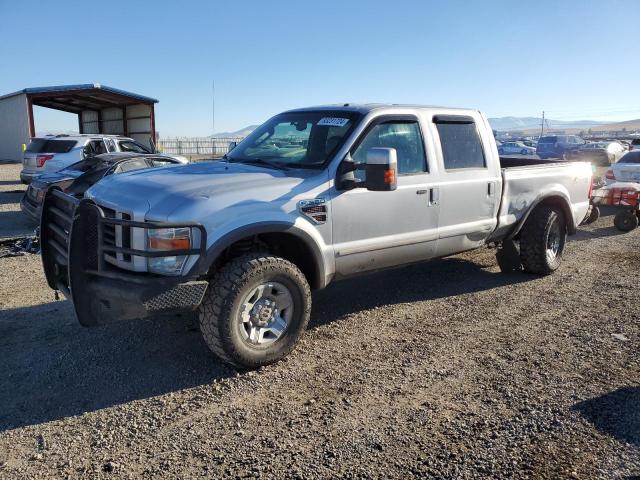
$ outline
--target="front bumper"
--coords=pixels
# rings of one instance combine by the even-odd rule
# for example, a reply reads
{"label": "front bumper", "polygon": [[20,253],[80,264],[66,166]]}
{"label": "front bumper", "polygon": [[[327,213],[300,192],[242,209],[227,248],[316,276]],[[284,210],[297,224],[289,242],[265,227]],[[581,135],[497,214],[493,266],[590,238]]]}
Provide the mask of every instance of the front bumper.
{"label": "front bumper", "polygon": [[41,215],[42,209],[42,205],[36,203],[28,197],[26,192],[21,200],[20,205],[21,211],[34,220],[39,222]]}
{"label": "front bumper", "polygon": [[[41,243],[43,267],[50,288],[62,291],[73,302],[79,322],[86,326],[93,326],[126,319],[143,318],[162,313],[171,313],[193,310],[199,306],[208,286],[208,281],[184,276],[169,277],[147,273],[135,273],[118,268],[105,260],[105,254],[150,257],[182,255],[197,255],[202,259],[206,254],[206,230],[199,224],[173,224],[161,222],[141,222],[106,217],[103,210],[93,202],[86,200],[79,200],[56,189],[50,189],[46,194],[41,217]],[[137,250],[108,243],[105,239],[105,229],[108,225],[131,229],[136,228],[140,229],[178,227],[189,227],[200,230],[200,247],[186,250],[156,251]]]}
{"label": "front bumper", "polygon": [[93,274],[88,276],[81,286],[76,285],[74,292],[71,296],[79,322],[85,326],[94,326],[106,324],[116,321],[131,319],[140,319],[162,314],[180,313],[196,309],[201,303],[208,286],[208,281],[179,281],[172,278],[151,277],[145,278],[143,283],[140,282],[141,278],[135,275],[119,275],[117,279]]}

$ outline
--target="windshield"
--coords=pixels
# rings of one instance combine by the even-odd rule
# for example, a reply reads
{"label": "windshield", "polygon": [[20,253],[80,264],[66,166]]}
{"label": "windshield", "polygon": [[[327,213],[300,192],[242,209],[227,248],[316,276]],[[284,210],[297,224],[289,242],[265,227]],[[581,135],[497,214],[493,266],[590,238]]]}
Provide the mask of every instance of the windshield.
{"label": "windshield", "polygon": [[312,112],[305,112],[285,113],[272,118],[259,127],[227,155],[228,160],[234,162],[264,164],[276,167],[312,168],[321,168],[335,153],[342,145],[362,115],[354,112],[334,111],[326,111]]}

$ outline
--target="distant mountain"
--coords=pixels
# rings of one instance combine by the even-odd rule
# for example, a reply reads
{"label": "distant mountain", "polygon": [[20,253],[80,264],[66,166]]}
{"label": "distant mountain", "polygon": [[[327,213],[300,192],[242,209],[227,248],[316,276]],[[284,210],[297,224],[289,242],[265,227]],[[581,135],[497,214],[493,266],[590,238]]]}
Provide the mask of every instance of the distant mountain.
{"label": "distant mountain", "polygon": [[610,122],[606,124],[600,124],[597,126],[593,127],[593,130],[614,131],[626,129],[628,131],[635,131],[640,130],[640,119],[635,119],[633,120],[624,121],[616,122]]}
{"label": "distant mountain", "polygon": [[[498,118],[489,118],[490,125],[494,130],[503,131],[521,130],[539,128],[541,124],[542,117],[500,117]],[[549,119],[545,119],[545,128],[561,128],[565,129],[572,128],[587,128],[595,126],[601,126],[612,122],[607,122],[588,120],[565,121]]]}
{"label": "distant mountain", "polygon": [[217,133],[211,136],[211,138],[234,137],[245,137],[258,127],[260,125],[250,125],[246,127],[236,131],[230,132],[225,132]]}

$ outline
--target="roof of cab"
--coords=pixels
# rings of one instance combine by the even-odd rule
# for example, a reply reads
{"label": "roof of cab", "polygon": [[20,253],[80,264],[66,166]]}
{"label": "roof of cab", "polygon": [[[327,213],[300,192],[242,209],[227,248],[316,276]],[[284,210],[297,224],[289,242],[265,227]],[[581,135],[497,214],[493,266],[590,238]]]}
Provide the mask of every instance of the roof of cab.
{"label": "roof of cab", "polygon": [[288,110],[285,113],[307,112],[314,111],[336,111],[355,112],[365,114],[375,110],[397,108],[420,109],[443,109],[460,111],[462,112],[477,111],[477,109],[447,107],[430,105],[400,104],[368,103],[346,103],[342,104],[333,104],[314,106]]}

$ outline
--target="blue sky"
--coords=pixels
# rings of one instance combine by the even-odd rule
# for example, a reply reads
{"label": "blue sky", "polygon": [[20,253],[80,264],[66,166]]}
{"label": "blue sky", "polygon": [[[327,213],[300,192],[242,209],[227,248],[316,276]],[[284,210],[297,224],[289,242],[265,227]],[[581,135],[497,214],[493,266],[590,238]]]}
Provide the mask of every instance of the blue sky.
{"label": "blue sky", "polygon": [[[96,82],[158,98],[157,127],[162,136],[198,136],[211,134],[211,81],[216,80],[216,132],[233,130],[262,121],[283,109],[324,103],[363,102],[418,103],[480,108],[490,116],[538,116],[543,108],[552,119],[592,119],[603,120],[640,118],[640,62],[638,57],[640,0],[564,1],[332,1],[118,1],[47,2],[0,0],[0,95],[27,87]],[[75,117],[39,108],[36,114],[37,129],[77,129]]]}

